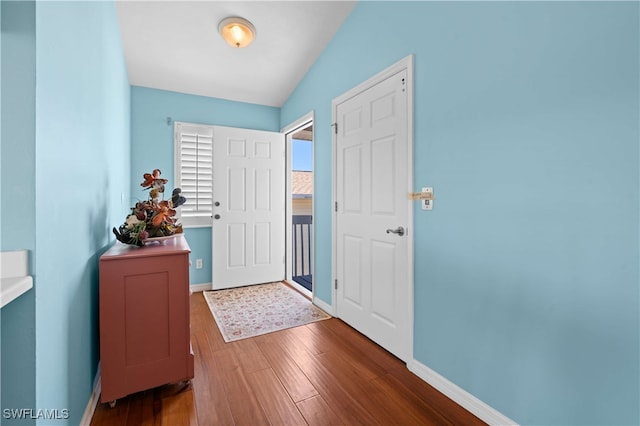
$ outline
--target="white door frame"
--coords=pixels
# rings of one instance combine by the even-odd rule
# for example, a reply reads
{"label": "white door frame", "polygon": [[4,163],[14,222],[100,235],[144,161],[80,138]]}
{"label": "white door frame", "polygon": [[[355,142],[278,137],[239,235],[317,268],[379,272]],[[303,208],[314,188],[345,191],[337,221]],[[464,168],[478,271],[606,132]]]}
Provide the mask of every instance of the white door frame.
{"label": "white door frame", "polygon": [[[414,88],[413,55],[409,55],[360,84],[332,100],[332,123],[337,123],[337,106],[348,99],[372,87],[403,70],[407,70],[407,162],[408,180],[407,184],[408,194],[413,186],[413,153],[414,141],[413,126],[414,104],[413,94]],[[408,348],[408,360],[413,359],[414,311],[414,255],[413,208],[409,208],[407,216],[407,228],[406,232],[408,256],[409,304],[407,308],[409,313]],[[337,280],[337,213],[335,208],[332,208],[332,275],[334,282],[332,290],[332,310],[331,315],[337,316],[337,289],[335,284]],[[333,179],[332,192],[332,202],[335,207],[337,200],[337,132],[332,130],[332,175]]]}
{"label": "white door frame", "polygon": [[[315,292],[315,285],[312,286],[312,291],[310,292],[305,288],[292,280],[292,263],[293,259],[292,246],[292,231],[291,227],[292,221],[292,201],[291,197],[292,185],[291,181],[292,171],[292,140],[291,135],[297,131],[302,129],[314,123],[314,111],[312,110],[281,129],[279,133],[284,133],[285,137],[286,169],[286,190],[285,194],[286,202],[285,241],[286,259],[286,278],[287,282],[299,291],[308,296],[313,300]],[[312,258],[310,268],[311,275],[314,277],[315,260],[315,250],[312,250]],[[315,225],[312,229],[311,241],[315,244]],[[312,215],[314,211],[315,197],[312,197]],[[312,164],[314,164],[314,149],[312,149]],[[312,139],[315,139],[315,130],[312,134]]]}

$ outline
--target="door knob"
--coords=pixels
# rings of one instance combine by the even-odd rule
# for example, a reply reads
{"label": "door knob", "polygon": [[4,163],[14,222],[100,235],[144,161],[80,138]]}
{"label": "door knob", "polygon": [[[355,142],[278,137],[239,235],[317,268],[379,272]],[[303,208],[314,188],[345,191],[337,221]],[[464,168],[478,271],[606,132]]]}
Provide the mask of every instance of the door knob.
{"label": "door knob", "polygon": [[219,205],[220,207],[220,202],[216,201],[214,204],[214,206],[218,207]]}
{"label": "door knob", "polygon": [[215,214],[217,215],[214,215],[214,219],[220,219],[221,216],[219,214]]}
{"label": "door knob", "polygon": [[397,227],[399,228],[393,229],[387,229],[386,232],[387,234],[392,233],[397,234],[395,235],[403,236],[405,233],[405,229],[401,226]]}

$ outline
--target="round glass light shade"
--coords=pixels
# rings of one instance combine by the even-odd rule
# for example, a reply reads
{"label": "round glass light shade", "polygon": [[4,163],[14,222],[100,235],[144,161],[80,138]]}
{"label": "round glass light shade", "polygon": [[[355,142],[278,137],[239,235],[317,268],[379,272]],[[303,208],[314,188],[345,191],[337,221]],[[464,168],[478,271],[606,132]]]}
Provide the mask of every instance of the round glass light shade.
{"label": "round glass light shade", "polygon": [[255,27],[250,22],[245,19],[237,17],[230,17],[221,21],[218,28],[221,35],[225,41],[232,46],[240,48],[245,47],[251,43],[255,37],[256,33]]}

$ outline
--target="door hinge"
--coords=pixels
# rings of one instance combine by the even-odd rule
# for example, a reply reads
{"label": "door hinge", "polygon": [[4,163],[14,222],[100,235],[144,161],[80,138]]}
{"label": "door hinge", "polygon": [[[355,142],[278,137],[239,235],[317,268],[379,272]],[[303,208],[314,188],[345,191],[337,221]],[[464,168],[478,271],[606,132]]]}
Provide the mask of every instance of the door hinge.
{"label": "door hinge", "polygon": [[338,212],[338,203],[336,200],[335,204],[334,209],[335,207],[335,212]]}
{"label": "door hinge", "polygon": [[331,125],[334,129],[334,133],[337,134],[338,134],[338,123],[332,123]]}
{"label": "door hinge", "polygon": [[337,291],[338,287],[338,281],[336,278],[334,281],[334,289],[336,289]]}

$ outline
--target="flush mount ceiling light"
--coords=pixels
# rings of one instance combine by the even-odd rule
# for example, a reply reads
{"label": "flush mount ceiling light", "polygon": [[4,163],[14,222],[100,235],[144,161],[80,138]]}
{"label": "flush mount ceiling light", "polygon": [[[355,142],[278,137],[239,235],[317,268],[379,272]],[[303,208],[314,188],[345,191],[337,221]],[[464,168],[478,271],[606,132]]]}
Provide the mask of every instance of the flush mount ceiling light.
{"label": "flush mount ceiling light", "polygon": [[218,30],[225,41],[232,46],[239,48],[245,47],[252,42],[256,35],[255,27],[248,20],[238,17],[230,17],[223,20],[219,23]]}

